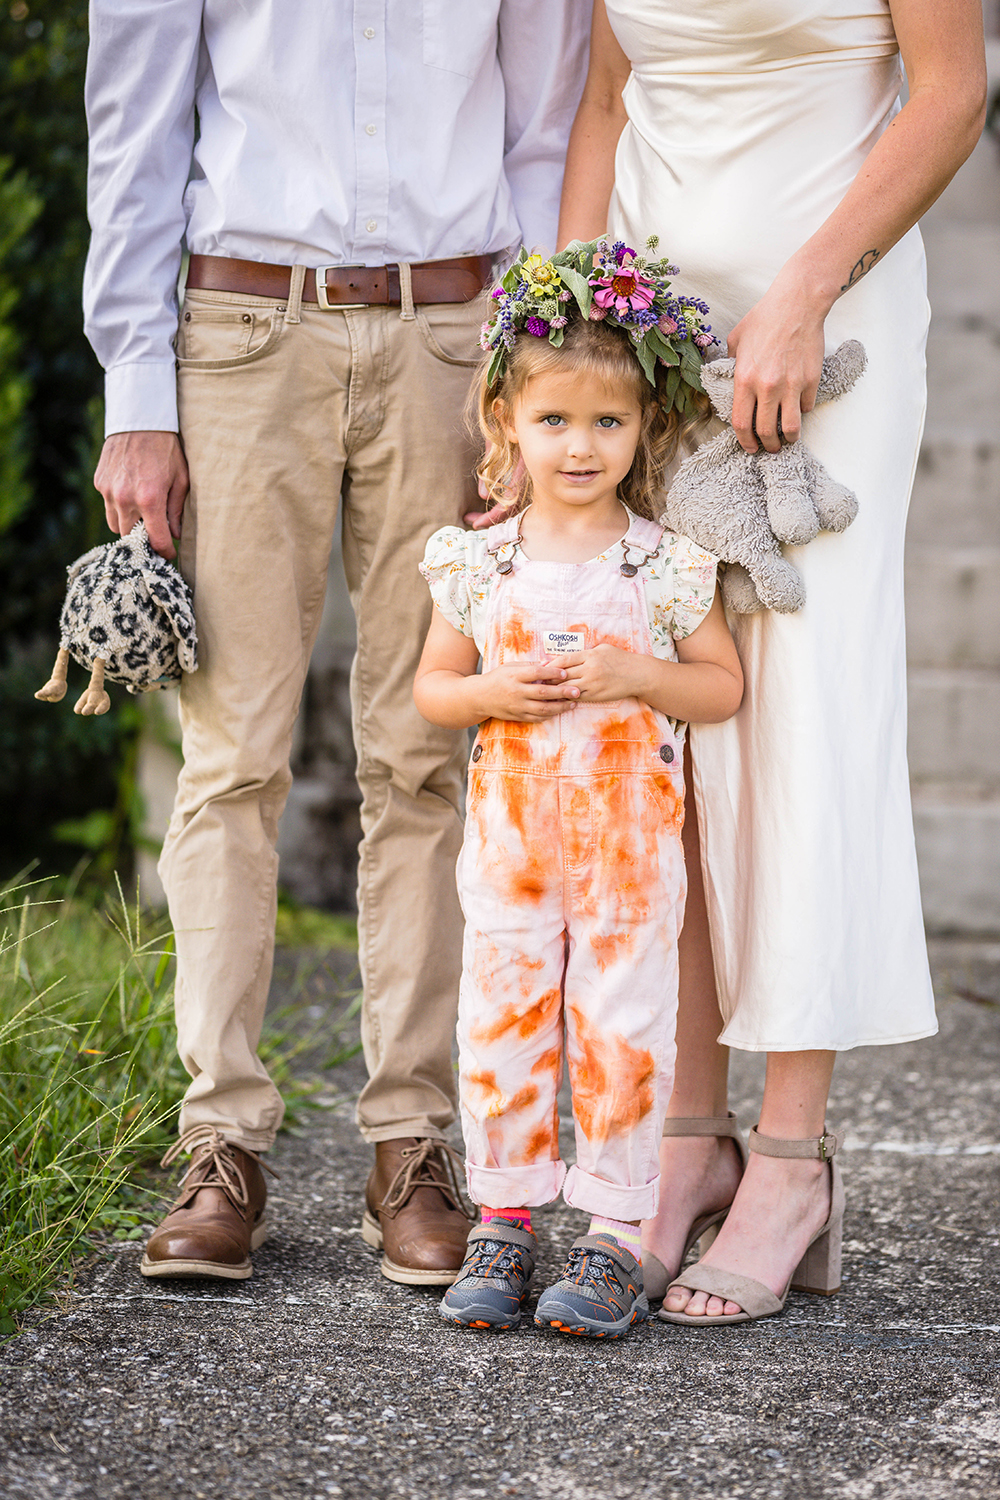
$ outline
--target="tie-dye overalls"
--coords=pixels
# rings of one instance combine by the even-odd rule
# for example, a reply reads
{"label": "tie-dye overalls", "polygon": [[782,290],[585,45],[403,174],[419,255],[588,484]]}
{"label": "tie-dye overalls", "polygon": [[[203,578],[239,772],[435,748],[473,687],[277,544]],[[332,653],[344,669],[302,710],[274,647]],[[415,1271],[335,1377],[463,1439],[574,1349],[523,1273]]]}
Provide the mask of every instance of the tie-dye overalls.
{"label": "tie-dye overalls", "polygon": [[[491,719],[481,724],[471,756],[466,831],[457,874],[466,923],[459,1019],[460,1085],[469,1190],[475,1201],[509,1208],[553,1201],[562,1186],[569,1205],[625,1221],[651,1217],[658,1203],[658,1145],[672,1083],[677,992],[677,946],[686,886],[681,840],[683,813],[682,744],[668,718],[634,699],[578,706],[538,725]],[[663,529],[633,517],[622,552],[580,564],[533,562],[520,549],[517,518],[494,528],[488,550],[500,575],[490,598],[483,669],[607,643],[638,653],[654,654],[639,565],[658,550]],[[578,1163],[567,1171],[559,1155],[557,1094],[561,1080],[564,1036],[572,1089]]]}

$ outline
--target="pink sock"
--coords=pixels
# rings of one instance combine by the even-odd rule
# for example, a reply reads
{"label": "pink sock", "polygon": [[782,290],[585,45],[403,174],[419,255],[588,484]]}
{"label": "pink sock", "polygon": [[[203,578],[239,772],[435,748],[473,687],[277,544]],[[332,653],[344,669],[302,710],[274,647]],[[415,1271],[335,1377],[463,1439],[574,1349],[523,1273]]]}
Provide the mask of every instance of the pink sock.
{"label": "pink sock", "polygon": [[481,1204],[481,1216],[483,1224],[487,1224],[494,1218],[501,1218],[514,1221],[526,1230],[531,1231],[531,1208],[492,1208]]}
{"label": "pink sock", "polygon": [[587,1233],[591,1235],[606,1233],[611,1235],[641,1263],[640,1226],[603,1216],[593,1216]]}

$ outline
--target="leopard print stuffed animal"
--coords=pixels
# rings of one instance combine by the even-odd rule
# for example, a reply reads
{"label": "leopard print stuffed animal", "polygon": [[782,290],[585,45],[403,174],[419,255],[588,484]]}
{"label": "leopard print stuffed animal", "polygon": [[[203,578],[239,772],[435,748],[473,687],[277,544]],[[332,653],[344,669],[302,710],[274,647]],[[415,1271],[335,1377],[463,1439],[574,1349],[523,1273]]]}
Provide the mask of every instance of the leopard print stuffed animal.
{"label": "leopard print stuffed animal", "polygon": [[68,587],[60,619],[60,646],[52,677],[34,697],[44,701],[59,702],[66,693],[69,657],[92,672],[89,685],[73,708],[75,713],[86,716],[104,714],[110,707],[110,698],[104,687],[105,679],[122,683],[134,694],[162,687],[197,669],[197,640],[190,588],[177,570],[152,550],[142,521],[118,541],[94,548],[68,567]]}

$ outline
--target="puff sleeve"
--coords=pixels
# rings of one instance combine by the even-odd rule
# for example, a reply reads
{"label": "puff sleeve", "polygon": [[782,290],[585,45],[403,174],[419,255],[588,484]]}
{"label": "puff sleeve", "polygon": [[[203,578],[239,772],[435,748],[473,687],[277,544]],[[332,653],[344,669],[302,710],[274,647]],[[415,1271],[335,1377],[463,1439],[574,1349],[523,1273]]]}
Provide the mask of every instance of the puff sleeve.
{"label": "puff sleeve", "polygon": [[673,557],[673,600],[670,633],[674,640],[686,638],[698,627],[712,606],[717,584],[717,559],[687,537],[676,536]]}
{"label": "puff sleeve", "polygon": [[469,584],[469,564],[467,540],[470,534],[458,526],[448,526],[440,529],[431,536],[426,544],[424,558],[419,565],[420,572],[428,584],[434,604],[451,624],[465,636],[473,639],[472,606]]}

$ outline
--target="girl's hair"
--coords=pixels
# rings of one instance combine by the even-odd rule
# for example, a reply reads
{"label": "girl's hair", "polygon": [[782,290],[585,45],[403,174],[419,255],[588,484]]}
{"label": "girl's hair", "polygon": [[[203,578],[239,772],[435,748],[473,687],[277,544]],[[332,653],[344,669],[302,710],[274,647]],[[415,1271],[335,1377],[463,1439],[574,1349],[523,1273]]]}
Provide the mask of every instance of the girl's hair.
{"label": "girl's hair", "polygon": [[696,394],[699,416],[684,423],[671,402],[667,411],[660,395],[668,367],[656,365],[657,389],[649,383],[633,351],[628,334],[618,328],[577,316],[569,321],[562,346],[554,347],[547,340],[519,334],[510,350],[502,374],[491,384],[486,380],[491,354],[486,355],[473,388],[471,408],[487,450],[476,471],[487,489],[490,503],[499,503],[516,512],[524,509],[531,499],[531,480],[522,467],[518,474],[518,445],[508,436],[500,416],[508,418],[530,380],[536,375],[572,371],[596,375],[613,391],[625,387],[638,402],[641,412],[640,436],[632,466],[619,487],[620,498],[637,515],[654,521],[663,510],[662,491],[664,470],[674,456],[681,438],[711,412],[707,396]]}

